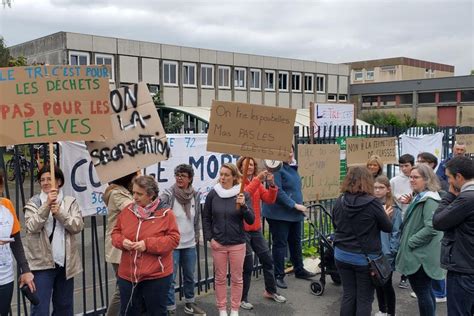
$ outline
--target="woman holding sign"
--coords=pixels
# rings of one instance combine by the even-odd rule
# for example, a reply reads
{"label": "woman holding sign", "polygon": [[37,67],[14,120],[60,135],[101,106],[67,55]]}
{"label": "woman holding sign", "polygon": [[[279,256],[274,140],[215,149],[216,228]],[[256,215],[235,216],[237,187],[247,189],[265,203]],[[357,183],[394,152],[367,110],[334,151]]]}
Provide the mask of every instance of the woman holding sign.
{"label": "woman holding sign", "polygon": [[75,241],[75,235],[81,232],[84,225],[81,211],[75,198],[64,195],[61,188],[64,184],[64,177],[63,172],[55,166],[54,182],[52,178],[49,165],[45,165],[39,172],[37,178],[41,187],[41,193],[33,196],[24,207],[25,215],[26,239],[25,248],[28,261],[35,277],[35,282],[40,303],[31,307],[31,315],[50,315],[50,304],[51,298],[53,303],[53,313],[57,315],[73,315],[73,302],[74,276],[82,272],[82,266],[78,248]]}
{"label": "woman holding sign", "polygon": [[[0,198],[0,315],[5,316],[9,314],[11,301],[14,287],[14,273],[13,256],[14,256],[20,269],[20,282],[19,287],[28,286],[31,292],[35,292],[35,284],[33,281],[34,276],[31,272],[25,256],[20,233],[20,225],[16,213],[10,200],[5,198]],[[0,195],[3,191],[3,173],[0,169]]]}
{"label": "woman holding sign", "polygon": [[240,193],[240,186],[241,174],[235,165],[228,163],[224,163],[221,168],[219,175],[219,181],[207,195],[202,213],[204,239],[211,242],[212,255],[214,260],[215,274],[215,286],[216,304],[219,311],[219,316],[227,316],[227,311],[226,307],[227,299],[227,290],[226,286],[227,270],[228,262],[230,266],[231,284],[231,316],[238,316],[242,293],[243,282],[242,277],[244,259],[245,259],[246,248],[243,224],[244,219],[247,224],[253,224],[255,219],[249,195],[246,193]]}

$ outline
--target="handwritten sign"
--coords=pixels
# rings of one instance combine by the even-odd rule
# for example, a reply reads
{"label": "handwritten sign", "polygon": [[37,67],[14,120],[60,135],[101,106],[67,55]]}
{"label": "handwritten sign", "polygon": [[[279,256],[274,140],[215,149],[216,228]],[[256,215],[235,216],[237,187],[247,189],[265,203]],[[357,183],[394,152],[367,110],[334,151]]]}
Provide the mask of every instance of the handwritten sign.
{"label": "handwritten sign", "polygon": [[103,140],[111,136],[112,132],[110,124],[104,124],[110,113],[109,96],[109,76],[110,70],[104,66],[43,66],[36,66],[5,68],[0,68],[0,146],[29,143],[53,142],[64,140]]}
{"label": "handwritten sign", "polygon": [[340,160],[339,162],[340,152],[339,145],[335,144],[310,144],[300,144],[298,147],[298,155],[299,171],[302,182],[302,189],[304,201],[311,201],[337,198],[340,194]]}
{"label": "handwritten sign", "polygon": [[231,102],[213,101],[208,131],[208,137],[207,150],[212,151],[266,159],[283,160],[288,159],[293,137],[293,130],[296,114],[296,109],[291,109],[249,104]]}
{"label": "handwritten sign", "polygon": [[312,110],[313,114],[312,120],[314,125],[314,133],[317,134],[320,130],[320,136],[323,131],[324,127],[326,127],[326,133],[328,136],[330,132],[332,136],[339,136],[339,131],[329,127],[338,126],[354,126],[355,121],[354,106],[353,104],[311,104],[314,106]]}
{"label": "handwritten sign", "polygon": [[60,161],[61,168],[66,179],[63,190],[66,195],[75,197],[79,204],[83,216],[100,215],[107,215],[107,208],[103,198],[103,194],[107,185],[102,185],[99,179],[96,171],[92,163],[91,158],[87,150],[84,142],[59,142],[61,150]]}
{"label": "handwritten sign", "polygon": [[110,102],[112,113],[107,119],[112,124],[113,138],[105,142],[87,142],[86,144],[101,181],[105,183],[160,161],[167,159],[170,155],[170,150],[162,124],[146,84],[142,82],[110,92]]}
{"label": "handwritten sign", "polygon": [[193,187],[201,193],[201,201],[203,204],[208,193],[218,181],[219,173],[222,164],[227,163],[235,163],[240,156],[206,151],[207,139],[207,134],[168,134],[167,136],[169,145],[171,150],[171,156],[168,160],[159,162],[149,166],[144,169],[145,174],[153,175],[156,179],[161,189],[169,187],[175,183],[174,172],[174,168],[181,163],[192,165],[195,175],[193,179]]}
{"label": "handwritten sign", "polygon": [[396,137],[385,137],[383,138],[346,138],[346,152],[347,164],[348,166],[366,164],[367,160],[373,155],[379,155],[384,164],[397,164],[396,149]]}
{"label": "handwritten sign", "polygon": [[474,134],[457,134],[456,137],[456,142],[460,142],[465,144],[466,146],[466,153],[474,153]]}

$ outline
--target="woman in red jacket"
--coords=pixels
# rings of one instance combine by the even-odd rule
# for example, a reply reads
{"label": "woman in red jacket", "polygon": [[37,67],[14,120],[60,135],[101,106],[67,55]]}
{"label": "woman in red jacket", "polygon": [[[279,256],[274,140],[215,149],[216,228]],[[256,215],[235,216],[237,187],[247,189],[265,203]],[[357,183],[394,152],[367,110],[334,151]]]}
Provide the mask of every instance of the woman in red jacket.
{"label": "woman in red jacket", "polygon": [[134,202],[124,208],[118,217],[116,225],[112,233],[112,245],[122,251],[121,259],[118,270],[118,283],[120,291],[121,309],[121,315],[139,315],[143,302],[147,311],[147,315],[166,315],[167,295],[172,279],[173,269],[173,261],[172,252],[178,246],[180,237],[175,216],[170,208],[164,205],[158,198],[158,185],[152,176],[139,176],[133,180],[133,196]]}
{"label": "woman in red jacket", "polygon": [[[253,305],[248,300],[248,296],[253,268],[253,261],[252,251],[254,251],[262,264],[264,277],[265,287],[264,296],[280,303],[286,302],[286,298],[277,292],[274,275],[272,256],[265,239],[261,231],[262,226],[261,215],[261,203],[262,201],[268,204],[273,204],[276,200],[278,189],[275,185],[273,179],[273,175],[266,170],[258,173],[257,164],[255,159],[251,157],[240,157],[236,165],[243,174],[244,159],[249,159],[247,175],[244,179],[246,185],[245,190],[252,197],[252,205],[255,215],[255,220],[253,224],[249,226],[244,220],[244,227],[247,242],[243,273],[243,290],[241,302],[241,308],[249,310],[253,309]],[[261,182],[265,180],[269,186],[267,190]]]}

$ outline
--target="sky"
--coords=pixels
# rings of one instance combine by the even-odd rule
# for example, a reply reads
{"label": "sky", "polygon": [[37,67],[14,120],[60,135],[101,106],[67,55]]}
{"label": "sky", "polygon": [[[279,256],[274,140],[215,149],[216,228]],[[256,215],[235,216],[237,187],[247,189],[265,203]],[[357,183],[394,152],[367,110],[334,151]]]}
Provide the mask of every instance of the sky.
{"label": "sky", "polygon": [[401,56],[454,65],[456,75],[467,75],[474,66],[474,0],[244,0],[186,0],[132,0],[12,0],[11,7],[0,8],[0,34],[10,46],[61,31],[66,31],[226,51],[336,63]]}

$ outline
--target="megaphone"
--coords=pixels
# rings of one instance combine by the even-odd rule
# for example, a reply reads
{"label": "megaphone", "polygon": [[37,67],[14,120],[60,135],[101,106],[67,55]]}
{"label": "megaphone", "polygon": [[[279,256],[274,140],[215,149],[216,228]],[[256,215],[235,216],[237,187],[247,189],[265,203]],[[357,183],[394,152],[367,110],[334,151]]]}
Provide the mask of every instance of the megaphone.
{"label": "megaphone", "polygon": [[263,160],[263,162],[266,169],[272,173],[277,171],[280,170],[283,164],[283,162],[282,161],[267,159]]}

